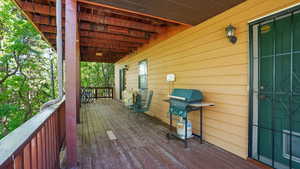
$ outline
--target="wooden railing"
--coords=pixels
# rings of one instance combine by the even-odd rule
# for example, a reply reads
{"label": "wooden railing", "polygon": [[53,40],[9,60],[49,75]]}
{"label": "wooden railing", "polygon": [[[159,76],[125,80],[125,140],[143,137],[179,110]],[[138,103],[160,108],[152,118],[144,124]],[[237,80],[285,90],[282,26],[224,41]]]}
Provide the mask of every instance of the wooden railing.
{"label": "wooden railing", "polygon": [[19,127],[2,139],[0,141],[0,169],[60,169],[60,160],[59,156],[65,141],[65,105],[64,100],[61,102],[46,108]]}
{"label": "wooden railing", "polygon": [[82,97],[88,97],[96,99],[101,98],[112,98],[113,100],[114,94],[114,88],[112,87],[81,87],[81,98],[85,99]]}

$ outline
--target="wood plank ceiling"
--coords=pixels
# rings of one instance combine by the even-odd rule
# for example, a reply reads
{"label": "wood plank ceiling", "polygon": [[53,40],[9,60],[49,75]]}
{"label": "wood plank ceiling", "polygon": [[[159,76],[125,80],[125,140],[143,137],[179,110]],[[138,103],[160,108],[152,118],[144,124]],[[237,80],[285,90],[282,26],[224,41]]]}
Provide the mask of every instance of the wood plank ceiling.
{"label": "wood plank ceiling", "polygon": [[[78,1],[78,16],[79,28],[81,61],[89,61],[113,63],[132,52],[136,50],[140,47],[149,42],[149,40],[164,32],[169,27],[179,26],[179,24],[133,13],[95,5]],[[54,48],[56,44],[56,18],[55,0],[18,0],[16,1],[19,6],[43,34],[51,44]],[[63,33],[64,31],[64,12],[63,14]],[[63,6],[63,12],[64,10],[64,4]]]}
{"label": "wood plank ceiling", "polygon": [[[179,0],[99,0],[78,0],[78,20],[81,61],[109,62],[113,63],[147,43],[153,38],[166,32],[169,27],[175,27],[181,25],[195,25],[246,0],[242,0]],[[56,23],[55,0],[15,0],[19,6],[43,34],[46,39],[55,47],[56,41]],[[63,14],[63,23],[64,21],[64,12]]]}

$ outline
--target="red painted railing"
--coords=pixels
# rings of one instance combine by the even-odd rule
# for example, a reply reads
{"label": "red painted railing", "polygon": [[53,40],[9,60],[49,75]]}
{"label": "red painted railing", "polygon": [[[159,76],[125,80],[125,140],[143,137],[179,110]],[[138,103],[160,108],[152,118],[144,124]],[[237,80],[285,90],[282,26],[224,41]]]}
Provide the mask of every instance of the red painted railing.
{"label": "red painted railing", "polygon": [[60,169],[60,153],[64,144],[65,136],[65,105],[64,100],[61,102],[46,108],[26,122],[18,128],[9,134],[0,141],[0,169]]}

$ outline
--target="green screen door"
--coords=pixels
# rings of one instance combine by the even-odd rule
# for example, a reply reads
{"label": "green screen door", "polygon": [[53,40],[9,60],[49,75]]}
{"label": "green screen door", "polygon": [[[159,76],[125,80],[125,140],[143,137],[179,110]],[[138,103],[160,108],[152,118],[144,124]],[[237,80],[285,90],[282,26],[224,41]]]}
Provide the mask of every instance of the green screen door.
{"label": "green screen door", "polygon": [[251,66],[252,70],[252,85],[251,89],[252,95],[252,122],[250,130],[252,133],[252,139],[250,137],[251,157],[275,168],[285,169],[286,168],[296,168],[300,169],[300,13],[293,10],[293,12],[278,16],[271,19],[251,26],[252,60]]}

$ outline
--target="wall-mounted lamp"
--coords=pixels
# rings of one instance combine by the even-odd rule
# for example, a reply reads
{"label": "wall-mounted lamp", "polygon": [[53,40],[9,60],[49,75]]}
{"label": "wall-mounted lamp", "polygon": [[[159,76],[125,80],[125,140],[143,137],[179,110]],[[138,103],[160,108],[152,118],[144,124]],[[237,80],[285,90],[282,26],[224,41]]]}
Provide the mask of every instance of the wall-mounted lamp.
{"label": "wall-mounted lamp", "polygon": [[227,37],[232,44],[235,44],[237,41],[237,37],[235,36],[235,32],[236,28],[234,27],[230,24],[231,25],[229,25],[225,28],[226,34]]}
{"label": "wall-mounted lamp", "polygon": [[124,65],[124,70],[127,71],[128,71],[129,67],[128,65]]}

